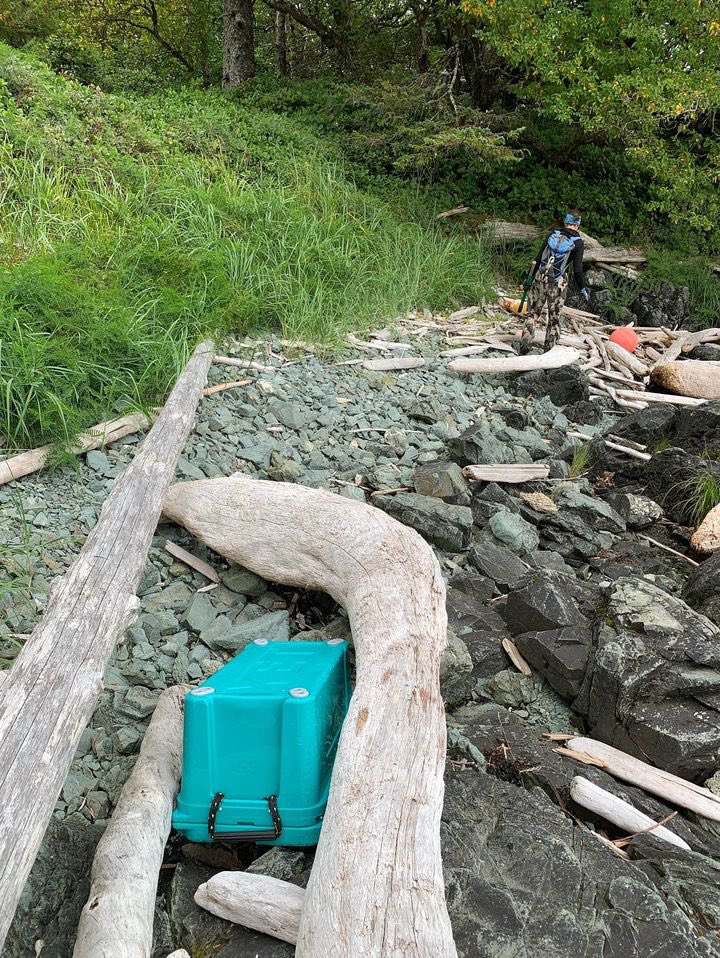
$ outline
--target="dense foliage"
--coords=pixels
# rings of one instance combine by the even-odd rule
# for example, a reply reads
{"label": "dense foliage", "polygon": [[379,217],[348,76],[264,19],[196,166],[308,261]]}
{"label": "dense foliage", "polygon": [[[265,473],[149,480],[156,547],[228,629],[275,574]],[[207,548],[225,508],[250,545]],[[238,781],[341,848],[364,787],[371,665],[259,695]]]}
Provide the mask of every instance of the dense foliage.
{"label": "dense foliage", "polygon": [[0,45],[0,203],[0,432],[13,447],[48,438],[63,438],[129,403],[151,403],[162,396],[195,339],[204,334],[272,326],[290,337],[330,342],[369,323],[383,322],[409,307],[473,303],[490,290],[488,263],[475,243],[400,221],[388,206],[353,187],[321,140],[275,114],[230,104],[221,92],[166,91],[160,96],[120,97],[56,76],[27,57]]}

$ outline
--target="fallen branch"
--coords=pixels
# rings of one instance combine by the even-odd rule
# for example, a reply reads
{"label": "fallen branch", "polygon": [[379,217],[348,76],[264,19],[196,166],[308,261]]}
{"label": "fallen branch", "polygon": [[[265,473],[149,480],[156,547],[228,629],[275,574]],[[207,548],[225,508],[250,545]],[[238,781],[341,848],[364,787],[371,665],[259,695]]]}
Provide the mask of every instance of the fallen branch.
{"label": "fallen branch", "polygon": [[0,883],[0,949],[82,734],[90,720],[109,658],[122,634],[135,618],[139,604],[136,591],[157,524],[164,495],[191,426],[212,357],[212,344],[200,344],[172,391],[162,412],[130,465],[114,483],[98,521],[66,575],[54,582],[44,616],[16,659],[0,693]]}
{"label": "fallen branch", "polygon": [[254,381],[251,379],[244,379],[238,381],[223,383],[208,387],[203,390],[203,396],[207,397],[228,389],[238,387],[242,387],[250,384]]}
{"label": "fallen branch", "polygon": [[682,839],[625,801],[581,776],[577,776],[572,779],[570,787],[571,797],[577,804],[599,815],[607,821],[634,835],[652,832],[656,838],[689,851],[691,847]]}
{"label": "fallen branch", "polygon": [[215,356],[213,362],[216,364],[228,365],[245,369],[251,369],[263,372],[273,372],[277,371],[276,367],[261,364],[251,360],[242,360],[231,357],[219,356]]}
{"label": "fallen branch", "polygon": [[299,926],[306,893],[303,888],[272,877],[239,871],[218,873],[197,889],[194,899],[198,905],[216,916],[292,944],[297,944]]}
{"label": "fallen branch", "polygon": [[460,373],[504,373],[554,369],[573,364],[580,359],[580,354],[576,349],[562,346],[557,346],[547,352],[539,355],[516,356],[507,358],[494,358],[484,359],[462,358],[451,361],[448,365],[448,369]]}
{"label": "fallen branch", "polygon": [[145,958],[152,953],[154,912],[159,873],[170,828],[174,800],[179,787],[182,762],[184,689],[173,686],[162,693],[142,743],[138,759],[123,789],[109,824],[98,844],[93,863],[89,896],[81,914],[73,958],[93,958],[108,954],[124,958]]}
{"label": "fallen branch", "polygon": [[436,215],[436,219],[445,219],[454,216],[463,214],[468,212],[470,208],[467,206],[459,206],[452,209],[444,211]]}
{"label": "fallen branch", "polygon": [[519,672],[527,676],[532,676],[532,670],[527,662],[521,654],[512,640],[505,638],[502,642],[502,647]]}
{"label": "fallen branch", "polygon": [[643,377],[648,375],[649,371],[648,367],[630,352],[614,342],[608,341],[605,345],[606,352],[611,360],[627,368],[635,376]]}
{"label": "fallen branch", "polygon": [[[706,400],[685,396],[660,394],[661,393],[642,392],[642,401],[645,403],[667,403],[679,405],[702,405]],[[637,393],[631,390],[623,389],[616,390],[618,396],[630,400],[637,399]]]}
{"label": "fallen branch", "polygon": [[401,357],[393,359],[389,359],[367,360],[362,362],[362,366],[367,370],[380,371],[391,371],[418,368],[425,365],[425,359],[420,357]]}
{"label": "fallen branch", "polygon": [[165,545],[166,551],[189,567],[197,571],[214,583],[220,583],[220,578],[216,571],[205,561],[195,556],[171,540],[167,540]]}
{"label": "fallen branch", "polygon": [[649,536],[639,533],[638,532],[639,537],[649,542],[659,548],[683,560],[696,567],[700,564],[698,562],[680,552]]}
{"label": "fallen branch", "polygon": [[636,785],[670,803],[686,808],[715,821],[720,821],[720,798],[707,789],[665,771],[652,766],[604,743],[583,737],[577,737],[570,740],[569,744],[570,748],[591,756],[602,763],[602,767],[619,779]]}
{"label": "fallen branch", "polygon": [[[73,454],[80,454],[105,446],[129,435],[147,428],[150,422],[143,414],[135,413],[121,418],[100,423],[79,436],[70,450]],[[55,447],[50,444],[19,454],[0,462],[0,485],[16,480],[43,468]]]}
{"label": "fallen branch", "polygon": [[549,478],[549,469],[548,465],[526,464],[492,464],[488,465],[469,465],[462,470],[465,478],[478,481],[516,484]]}
{"label": "fallen branch", "polygon": [[438,562],[423,539],[379,510],[324,491],[239,477],[180,483],[170,489],[163,505],[165,516],[181,523],[213,549],[274,582],[325,591],[348,610],[357,658],[357,681],[339,743],[327,808],[302,914],[296,954],[299,958],[363,958],[407,954],[410,941],[414,958],[457,958],[444,896],[439,829],[442,805],[445,746],[445,718],[439,683],[439,661],[446,644],[445,590]]}

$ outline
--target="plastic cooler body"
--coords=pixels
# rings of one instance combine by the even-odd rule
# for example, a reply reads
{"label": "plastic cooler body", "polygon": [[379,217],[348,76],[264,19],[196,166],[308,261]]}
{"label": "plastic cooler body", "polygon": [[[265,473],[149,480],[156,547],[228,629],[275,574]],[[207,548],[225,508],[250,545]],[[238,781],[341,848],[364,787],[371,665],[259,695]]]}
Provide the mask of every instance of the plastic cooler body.
{"label": "plastic cooler body", "polygon": [[274,795],[282,828],[278,838],[259,840],[259,844],[301,846],[317,845],[328,795],[331,774],[340,732],[351,694],[346,642],[266,642],[257,640],[185,698],[183,767],[181,787],[173,817],[174,828],[193,842],[211,842],[209,826],[210,810],[219,792],[223,797],[215,813],[214,841],[241,840],[247,831],[247,841],[257,841],[252,832],[274,830],[269,798]]}

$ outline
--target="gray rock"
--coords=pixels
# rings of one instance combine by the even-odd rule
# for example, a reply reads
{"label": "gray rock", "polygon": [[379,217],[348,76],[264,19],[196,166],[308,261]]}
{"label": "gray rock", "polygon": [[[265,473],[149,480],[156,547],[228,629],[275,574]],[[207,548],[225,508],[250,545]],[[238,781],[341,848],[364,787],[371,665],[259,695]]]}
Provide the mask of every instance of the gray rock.
{"label": "gray rock", "polygon": [[87,793],[86,800],[86,807],[92,821],[105,819],[109,816],[110,806],[109,797],[104,791],[94,790]]}
{"label": "gray rock", "polygon": [[198,633],[203,631],[209,627],[218,615],[216,608],[213,605],[208,595],[203,593],[196,593],[193,597],[189,605],[185,614],[185,620],[190,629]]}
{"label": "gray rock", "polygon": [[471,547],[468,554],[469,561],[478,571],[492,580],[502,590],[515,587],[527,572],[526,566],[507,547],[488,541],[479,543]]}
{"label": "gray rock", "polygon": [[486,420],[482,420],[476,424],[468,428],[449,442],[448,447],[453,459],[461,465],[474,464],[481,464],[530,463],[532,459],[525,449],[500,440],[490,423]]}
{"label": "gray rock", "polygon": [[80,914],[89,894],[91,866],[97,843],[102,834],[102,828],[90,823],[81,815],[75,814],[61,822],[55,818],[51,818],[42,844],[23,892],[2,953],[3,958],[31,958],[38,953],[36,943],[42,940],[42,954],[48,958],[69,958],[73,950]]}
{"label": "gray rock", "polygon": [[662,507],[649,497],[637,495],[631,493],[617,492],[610,495],[610,502],[613,508],[623,517],[629,528],[634,529],[645,529],[662,518],[664,514]]}
{"label": "gray rock", "polygon": [[219,634],[213,635],[212,642],[208,637],[208,632],[201,635],[202,640],[212,648],[216,648],[235,653],[239,652],[256,639],[261,638],[271,641],[289,641],[289,616],[287,610],[278,610],[239,624],[232,625],[225,631]]}
{"label": "gray rock", "polygon": [[558,504],[561,510],[566,509],[571,510],[590,526],[602,528],[620,532],[624,532],[626,528],[626,523],[622,516],[609,505],[597,497],[588,495],[572,489],[566,489],[561,494],[558,500]]}
{"label": "gray rock", "polygon": [[143,605],[146,610],[153,612],[162,610],[184,611],[192,600],[193,594],[187,585],[181,581],[175,581],[160,592],[146,597],[143,601]]}
{"label": "gray rock", "polygon": [[683,592],[683,598],[692,606],[712,619],[716,624],[720,625],[720,552],[716,552],[697,567],[687,580]]}
{"label": "gray rock", "polygon": [[139,750],[139,746],[143,736],[139,729],[133,726],[122,726],[113,733],[112,738],[112,744],[114,748],[119,754],[128,755],[135,753]]}
{"label": "gray rock", "polygon": [[592,644],[592,637],[589,630],[573,626],[545,631],[524,633],[515,637],[516,644],[529,663],[540,671],[547,679],[552,688],[565,698],[573,699],[579,694],[587,668]]}
{"label": "gray rock", "polygon": [[514,551],[524,555],[532,552],[538,548],[540,541],[540,537],[535,527],[518,515],[501,509],[491,517],[488,524],[491,531],[496,538]]}
{"label": "gray rock", "polygon": [[517,395],[535,398],[546,397],[556,406],[564,406],[588,399],[589,391],[587,377],[577,364],[556,369],[544,371],[537,370],[513,377],[513,392]]}
{"label": "gray rock", "polygon": [[446,504],[441,500],[412,493],[401,493],[394,496],[379,497],[377,503],[389,514],[404,524],[416,530],[428,541],[442,549],[453,552],[461,551],[469,546],[472,527],[472,511],[467,507]]}
{"label": "gray rock", "polygon": [[62,791],[62,796],[65,802],[70,804],[84,796],[93,786],[95,782],[95,778],[90,773],[76,769],[72,769],[66,777]]}
{"label": "gray rock", "polygon": [[233,592],[253,597],[259,597],[268,589],[267,582],[252,572],[240,566],[233,566],[225,573],[221,577],[223,584]]}
{"label": "gray rock", "polygon": [[677,286],[667,282],[659,282],[651,288],[640,290],[630,307],[640,326],[679,328],[687,328],[690,315],[690,293],[688,287],[682,286]]}
{"label": "gray rock", "polygon": [[86,462],[89,468],[104,476],[112,475],[112,468],[106,454],[98,450],[91,450],[86,455]]}
{"label": "gray rock", "polygon": [[430,496],[441,499],[455,499],[459,497],[467,500],[467,484],[463,476],[461,468],[455,463],[445,463],[439,462],[421,465],[416,469],[414,485],[416,492],[421,495]]}
{"label": "gray rock", "polygon": [[[588,628],[588,620],[578,607],[578,595],[586,591],[572,577],[551,571],[530,572],[517,588],[509,593],[506,605],[502,611],[503,617],[513,635],[518,635],[530,632],[542,632],[567,627]],[[592,598],[588,595],[586,601],[591,602]]]}
{"label": "gray rock", "polygon": [[303,428],[312,418],[309,414],[307,408],[303,405],[271,399],[267,405],[268,411],[272,413],[281,424],[290,429],[299,430]]}
{"label": "gray rock", "polygon": [[470,678],[473,670],[473,661],[465,644],[455,633],[452,629],[448,629],[448,645],[441,659],[440,666],[440,677],[441,691],[446,707],[452,708],[468,700],[475,682]]}
{"label": "gray rock", "polygon": [[140,720],[148,717],[154,710],[160,693],[140,686],[135,686],[128,690],[119,708],[121,713],[135,720]]}
{"label": "gray rock", "polygon": [[245,870],[250,873],[263,875],[290,882],[297,878],[306,868],[308,864],[308,856],[304,851],[280,846],[275,846],[266,851]]}

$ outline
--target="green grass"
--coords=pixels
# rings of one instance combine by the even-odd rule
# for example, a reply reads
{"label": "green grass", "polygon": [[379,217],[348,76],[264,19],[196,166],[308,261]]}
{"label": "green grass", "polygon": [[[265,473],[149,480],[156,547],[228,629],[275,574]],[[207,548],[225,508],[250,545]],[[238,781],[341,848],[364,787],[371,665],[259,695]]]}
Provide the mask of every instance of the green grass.
{"label": "green grass", "polygon": [[482,300],[492,289],[487,254],[471,239],[442,236],[436,229],[401,220],[395,209],[358,189],[324,141],[275,114],[244,108],[216,91],[164,91],[161,97],[116,97],[54,75],[47,67],[0,44],[0,410],[0,432],[11,450],[47,441],[66,443],[82,428],[131,406],[147,407],[162,399],[198,338],[274,328],[289,337],[333,344],[349,330],[387,321],[412,307],[448,308]]}
{"label": "green grass", "polygon": [[591,448],[589,444],[583,444],[575,450],[572,461],[570,465],[569,478],[578,478],[585,474],[588,468],[590,459]]}
{"label": "green grass", "polygon": [[681,482],[672,490],[673,498],[677,496],[677,507],[678,512],[688,524],[697,527],[711,510],[720,504],[720,475],[709,463],[707,468],[699,468],[685,480]]}

